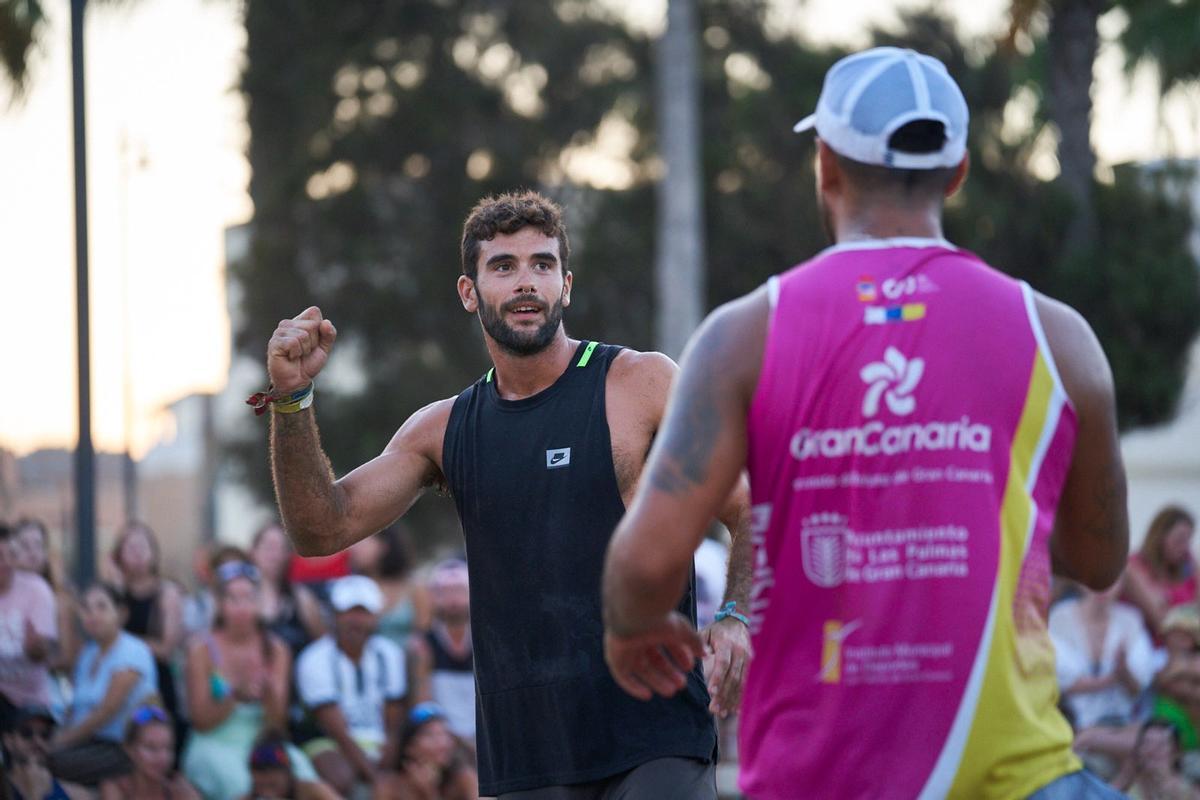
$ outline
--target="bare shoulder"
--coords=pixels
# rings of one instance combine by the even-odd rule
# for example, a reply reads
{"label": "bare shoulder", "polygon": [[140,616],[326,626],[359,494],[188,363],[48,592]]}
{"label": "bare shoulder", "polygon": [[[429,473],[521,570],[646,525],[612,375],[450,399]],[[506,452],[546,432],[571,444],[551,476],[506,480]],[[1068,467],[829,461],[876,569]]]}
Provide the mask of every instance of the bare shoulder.
{"label": "bare shoulder", "polygon": [[765,285],[754,291],[720,306],[709,315],[693,337],[683,358],[685,371],[693,379],[720,376],[724,385],[737,387],[742,390],[747,402],[757,384],[771,315],[771,303],[768,289]]}
{"label": "bare shoulder", "polygon": [[632,394],[652,403],[665,404],[671,385],[678,371],[678,367],[672,359],[661,352],[624,349],[614,359],[610,367],[608,378],[611,386],[618,389],[623,394]]}
{"label": "bare shoulder", "polygon": [[456,397],[449,397],[429,404],[416,411],[402,424],[385,449],[385,453],[401,451],[420,452],[432,458],[440,452],[450,416]]}
{"label": "bare shoulder", "polygon": [[1076,406],[1090,402],[1110,400],[1114,393],[1112,373],[1102,348],[1094,332],[1080,313],[1066,304],[1035,292],[1035,306],[1053,357],[1068,395]]}

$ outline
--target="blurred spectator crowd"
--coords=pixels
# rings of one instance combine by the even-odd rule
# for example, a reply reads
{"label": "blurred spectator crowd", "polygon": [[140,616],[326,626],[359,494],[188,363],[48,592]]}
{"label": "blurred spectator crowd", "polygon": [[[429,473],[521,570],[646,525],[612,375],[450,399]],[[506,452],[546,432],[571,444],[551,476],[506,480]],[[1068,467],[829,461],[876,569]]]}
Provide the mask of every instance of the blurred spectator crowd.
{"label": "blurred spectator crowd", "polygon": [[277,522],[259,529],[248,550],[221,544],[197,554],[195,587],[190,593],[160,573],[158,538],[148,526],[132,521],[121,531],[91,586],[72,586],[62,575],[45,526],[34,519],[0,526],[0,744],[4,745],[0,799],[137,798],[385,798],[421,800],[477,798],[474,758],[475,705],[466,563],[455,557],[416,569],[405,531],[394,526],[329,559],[299,559]]}
{"label": "blurred spectator crowd", "polygon": [[[190,593],[160,574],[157,535],[142,523],[130,523],[121,531],[96,583],[71,587],[52,557],[46,528],[34,519],[0,527],[0,728],[4,769],[0,798],[208,798],[386,798],[421,800],[476,798],[474,763],[475,708],[467,565],[457,557],[416,568],[405,530],[392,527],[333,557],[299,559],[277,522],[260,528],[247,551],[226,544],[197,554],[195,589]],[[1184,508],[1166,507],[1156,515],[1121,579],[1104,593],[1067,583],[1056,584],[1049,615],[1062,710],[1075,732],[1075,749],[1092,770],[1134,798],[1200,798],[1200,581],[1192,548],[1196,521]],[[710,540],[696,557],[699,594],[711,604],[722,596],[726,550]]]}

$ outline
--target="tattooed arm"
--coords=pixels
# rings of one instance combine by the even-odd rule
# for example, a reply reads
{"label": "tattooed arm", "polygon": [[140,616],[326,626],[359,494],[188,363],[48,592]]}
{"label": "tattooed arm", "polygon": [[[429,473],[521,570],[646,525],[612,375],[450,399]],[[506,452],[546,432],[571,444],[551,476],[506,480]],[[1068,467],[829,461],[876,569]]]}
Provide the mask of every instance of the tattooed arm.
{"label": "tattooed arm", "polygon": [[[650,630],[667,618],[683,592],[694,553],[710,520],[723,512],[746,461],[746,412],[757,381],[768,315],[768,300],[764,289],[714,311],[689,343],[666,413],[666,420],[654,445],[636,495],[610,544],[604,579],[605,622],[611,635],[627,636]],[[736,531],[733,561],[747,545]],[[735,574],[731,592],[742,588],[742,576]]]}
{"label": "tattooed arm", "polygon": [[1071,308],[1039,295],[1035,304],[1066,391],[1076,411],[1078,427],[1071,465],[1058,507],[1054,534],[1051,539],[1051,552],[1056,571],[1099,591],[1111,585],[1125,568],[1128,550],[1128,524],[1125,475],[1119,444],[1112,373],[1097,338],[1083,318]]}

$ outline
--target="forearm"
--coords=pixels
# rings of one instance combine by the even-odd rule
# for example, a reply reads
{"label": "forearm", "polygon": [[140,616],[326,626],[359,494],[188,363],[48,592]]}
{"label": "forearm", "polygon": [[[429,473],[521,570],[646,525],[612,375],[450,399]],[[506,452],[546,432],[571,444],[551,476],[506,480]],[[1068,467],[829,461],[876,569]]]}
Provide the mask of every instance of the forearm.
{"label": "forearm", "polygon": [[752,585],[754,555],[748,492],[743,482],[735,492],[735,499],[730,503],[732,507],[722,516],[722,520],[729,529],[731,540],[726,577],[725,602],[734,602],[741,613],[749,614],[749,604]]}
{"label": "forearm", "polygon": [[337,551],[342,545],[339,529],[345,510],[344,497],[336,484],[331,464],[321,448],[314,412],[311,408],[291,414],[271,413],[270,445],[272,472],[279,509],[287,531],[292,538],[298,553],[305,556],[326,555]]}
{"label": "forearm", "polygon": [[683,592],[690,565],[690,560],[673,563],[654,553],[645,552],[641,544],[652,541],[653,537],[638,529],[645,527],[638,517],[627,516],[618,529],[608,556],[608,562],[604,578],[604,615],[606,627],[614,634],[622,636],[632,635],[645,631],[675,609]]}

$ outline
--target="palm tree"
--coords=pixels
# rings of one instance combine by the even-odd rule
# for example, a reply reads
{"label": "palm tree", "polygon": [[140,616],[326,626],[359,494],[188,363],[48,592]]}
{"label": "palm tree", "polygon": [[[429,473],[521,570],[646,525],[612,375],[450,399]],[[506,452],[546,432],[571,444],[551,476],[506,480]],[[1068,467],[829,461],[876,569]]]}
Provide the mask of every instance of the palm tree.
{"label": "palm tree", "polygon": [[1048,111],[1059,132],[1058,154],[1061,185],[1075,203],[1075,212],[1068,230],[1063,253],[1083,253],[1096,236],[1098,221],[1092,192],[1096,159],[1090,138],[1093,68],[1099,49],[1098,23],[1100,16],[1114,6],[1124,8],[1130,20],[1120,39],[1130,66],[1148,61],[1158,68],[1161,95],[1182,83],[1200,77],[1200,50],[1195,45],[1200,36],[1200,0],[1169,2],[1162,0],[1012,0],[1010,7],[1011,26],[1007,43],[1010,48],[1019,33],[1028,32],[1037,13],[1044,10],[1048,19]]}
{"label": "palm tree", "polygon": [[12,87],[15,96],[20,97],[27,88],[29,58],[44,26],[45,18],[41,3],[36,0],[0,0],[0,69]]}

